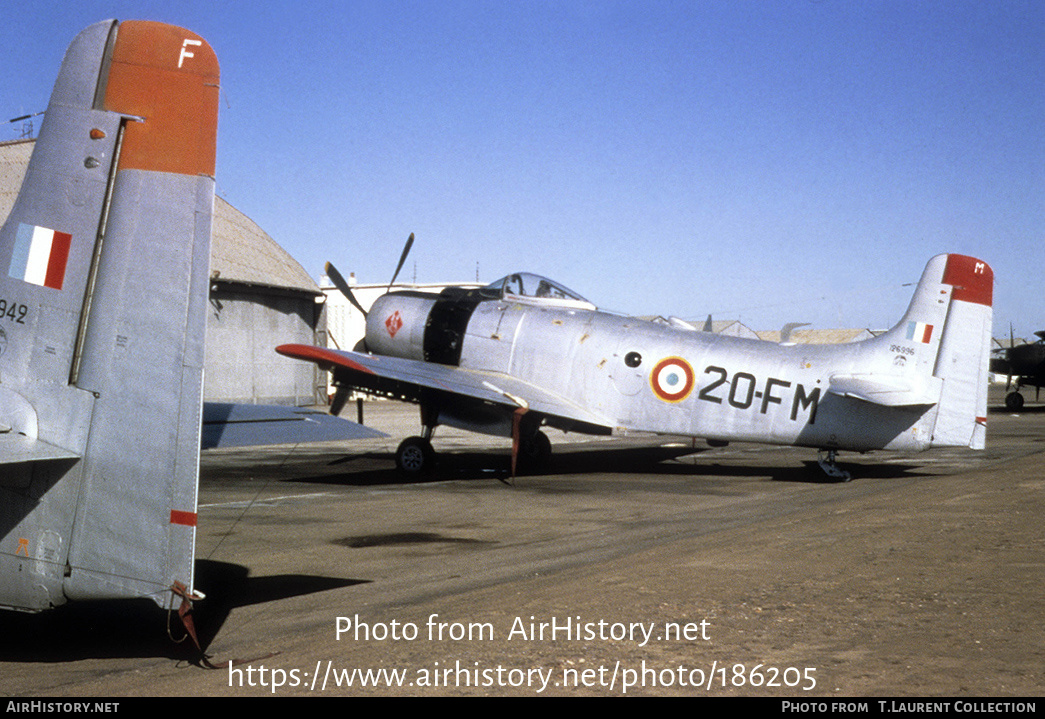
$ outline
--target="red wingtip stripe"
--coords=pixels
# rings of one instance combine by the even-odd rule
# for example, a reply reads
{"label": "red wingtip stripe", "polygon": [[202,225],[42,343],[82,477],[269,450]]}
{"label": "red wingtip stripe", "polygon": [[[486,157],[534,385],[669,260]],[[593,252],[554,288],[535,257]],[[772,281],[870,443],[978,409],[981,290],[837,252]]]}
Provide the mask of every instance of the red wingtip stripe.
{"label": "red wingtip stripe", "polygon": [[992,307],[993,291],[993,272],[990,266],[984,261],[968,256],[952,254],[948,256],[942,283],[955,287],[951,298]]}
{"label": "red wingtip stripe", "polygon": [[315,346],[295,344],[287,344],[276,347],[277,353],[297,359],[314,362],[318,364],[336,366],[370,374],[375,374],[372,370],[335,351]]}

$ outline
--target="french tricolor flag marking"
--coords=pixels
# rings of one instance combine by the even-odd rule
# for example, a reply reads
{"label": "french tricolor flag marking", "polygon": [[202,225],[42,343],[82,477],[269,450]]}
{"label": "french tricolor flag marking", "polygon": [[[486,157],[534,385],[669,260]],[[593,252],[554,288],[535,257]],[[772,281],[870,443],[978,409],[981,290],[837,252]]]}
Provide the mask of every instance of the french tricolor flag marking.
{"label": "french tricolor flag marking", "polygon": [[930,342],[933,330],[933,326],[925,323],[912,321],[908,323],[906,339],[925,344]]}
{"label": "french tricolor flag marking", "polygon": [[16,235],[13,254],[9,270],[9,276],[30,283],[55,289],[62,289],[71,242],[70,234],[42,227],[20,223]]}

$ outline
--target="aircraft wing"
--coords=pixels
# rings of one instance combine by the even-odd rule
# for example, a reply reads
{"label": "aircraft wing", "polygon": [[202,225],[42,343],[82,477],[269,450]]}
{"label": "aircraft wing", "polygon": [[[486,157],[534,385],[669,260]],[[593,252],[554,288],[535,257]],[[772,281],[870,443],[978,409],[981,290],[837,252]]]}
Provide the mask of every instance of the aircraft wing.
{"label": "aircraft wing", "polygon": [[382,432],[314,409],[297,407],[204,402],[203,408],[201,449],[205,449],[338,440],[351,440],[384,437],[389,436]]}
{"label": "aircraft wing", "polygon": [[286,356],[313,362],[331,371],[355,387],[414,401],[418,400],[423,391],[435,391],[513,408],[520,407],[545,415],[588,425],[587,432],[597,427],[607,431],[614,425],[608,418],[537,386],[501,373],[481,371],[429,362],[303,345],[283,345],[276,348],[277,352]]}

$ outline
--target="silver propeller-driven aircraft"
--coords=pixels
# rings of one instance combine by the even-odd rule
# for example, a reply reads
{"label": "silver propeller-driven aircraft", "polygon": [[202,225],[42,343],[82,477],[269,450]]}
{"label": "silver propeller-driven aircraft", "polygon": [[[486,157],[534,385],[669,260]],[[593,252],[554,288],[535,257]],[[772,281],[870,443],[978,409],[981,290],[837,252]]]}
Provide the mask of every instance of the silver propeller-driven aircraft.
{"label": "silver propeller-driven aircraft", "polygon": [[377,299],[366,317],[365,353],[291,344],[276,349],[284,355],[312,361],[331,371],[339,393],[354,389],[420,404],[422,435],[404,440],[395,457],[400,470],[423,471],[434,458],[430,438],[440,424],[513,438],[512,468],[519,459],[546,459],[551,447],[540,427],[608,435],[621,429],[704,438],[714,444],[738,440],[822,449],[820,464],[832,476],[848,478],[834,463],[838,450],[921,450],[939,446],[983,448],[985,439],[988,360],[991,338],[993,271],[984,261],[950,253],[929,260],[905,316],[893,329],[873,339],[844,345],[791,345],[725,336],[604,312],[576,293],[542,276],[514,273],[480,289],[449,288],[438,294],[406,291],[390,292]]}
{"label": "silver propeller-driven aircraft", "polygon": [[[65,55],[20,193],[0,232],[0,607],[37,612],[75,599],[150,598],[163,608],[187,607],[201,595],[192,586],[201,434],[207,446],[296,441],[314,428],[313,440],[380,434],[351,423],[334,424],[349,431],[332,432],[330,423],[293,409],[213,405],[203,412],[202,391],[220,69],[213,51],[203,39],[188,31],[159,23],[106,21],[87,28],[76,37]],[[250,436],[279,423],[283,429],[252,442]]]}

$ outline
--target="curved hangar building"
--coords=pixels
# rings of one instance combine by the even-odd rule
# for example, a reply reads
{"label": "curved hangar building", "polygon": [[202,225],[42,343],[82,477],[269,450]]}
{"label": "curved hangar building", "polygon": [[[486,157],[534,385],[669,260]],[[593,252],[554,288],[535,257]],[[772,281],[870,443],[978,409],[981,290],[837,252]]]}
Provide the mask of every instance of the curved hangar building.
{"label": "curved hangar building", "polygon": [[[280,356],[273,350],[277,345],[287,343],[326,345],[326,321],[324,295],[304,269],[253,221],[222,199],[216,196],[212,235],[210,308],[207,326],[204,396],[208,401],[302,405],[327,402],[327,376],[312,365]],[[0,143],[0,219],[6,218],[18,194],[35,141],[18,140]]]}

